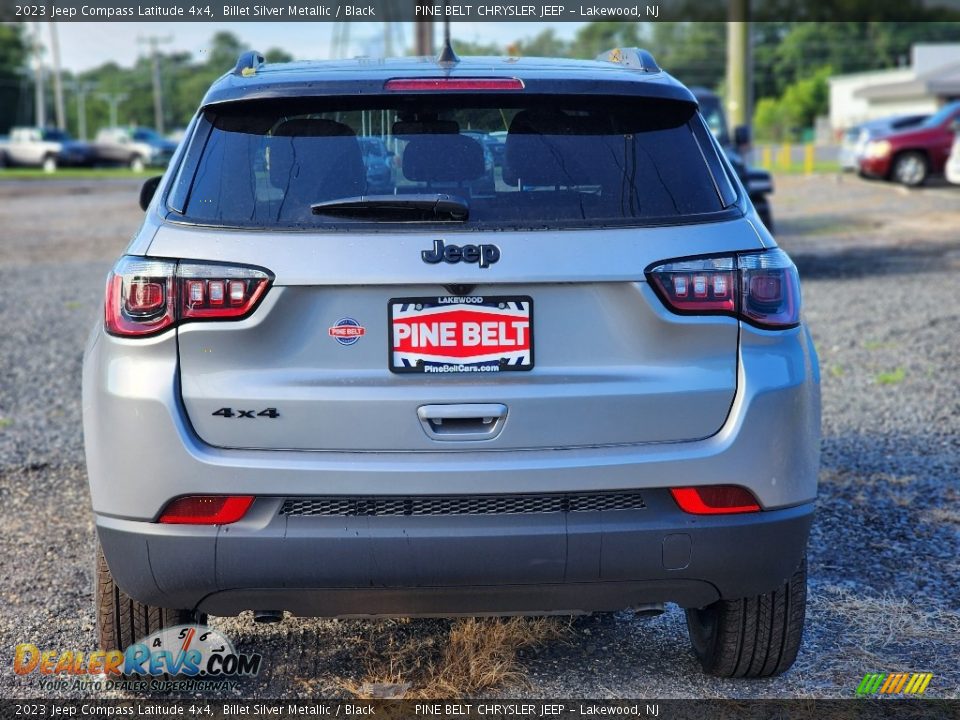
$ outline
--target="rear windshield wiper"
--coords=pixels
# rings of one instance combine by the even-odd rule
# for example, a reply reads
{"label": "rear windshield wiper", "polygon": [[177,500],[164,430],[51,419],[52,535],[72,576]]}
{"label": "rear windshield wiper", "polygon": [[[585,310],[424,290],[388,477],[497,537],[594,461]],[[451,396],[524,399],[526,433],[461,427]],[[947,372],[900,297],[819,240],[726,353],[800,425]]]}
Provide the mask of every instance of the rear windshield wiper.
{"label": "rear windshield wiper", "polygon": [[343,198],[312,204],[311,209],[313,214],[376,219],[417,220],[426,221],[440,219],[448,219],[458,221],[466,221],[469,215],[469,205],[465,199],[457,196],[439,193],[422,193],[424,194],[371,195]]}

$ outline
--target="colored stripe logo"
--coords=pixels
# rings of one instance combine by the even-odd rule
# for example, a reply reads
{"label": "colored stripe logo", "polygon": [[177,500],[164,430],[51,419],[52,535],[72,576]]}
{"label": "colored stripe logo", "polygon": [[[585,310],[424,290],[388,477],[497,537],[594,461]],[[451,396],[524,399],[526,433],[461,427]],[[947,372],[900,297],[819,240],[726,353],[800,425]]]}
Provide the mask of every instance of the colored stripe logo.
{"label": "colored stripe logo", "polygon": [[884,694],[889,695],[899,694],[908,695],[923,695],[933,676],[931,673],[867,673],[856,690],[856,695]]}

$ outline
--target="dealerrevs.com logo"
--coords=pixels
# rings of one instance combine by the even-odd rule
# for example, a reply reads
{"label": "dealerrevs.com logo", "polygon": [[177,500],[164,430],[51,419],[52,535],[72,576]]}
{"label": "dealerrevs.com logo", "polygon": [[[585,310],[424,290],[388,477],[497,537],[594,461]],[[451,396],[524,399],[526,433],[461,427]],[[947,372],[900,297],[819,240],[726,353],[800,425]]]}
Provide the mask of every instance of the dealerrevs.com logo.
{"label": "dealerrevs.com logo", "polygon": [[14,652],[14,672],[20,676],[39,676],[43,689],[97,689],[128,688],[133,684],[138,689],[196,689],[223,685],[244,677],[255,676],[261,668],[262,658],[259,654],[238,653],[230,640],[218,631],[203,625],[182,625],[160,630],[121,650],[85,652],[74,650],[41,649],[31,644],[19,644]]}
{"label": "dealerrevs.com logo", "polygon": [[856,696],[873,695],[922,695],[926,690],[933,677],[932,673],[867,673],[856,690]]}

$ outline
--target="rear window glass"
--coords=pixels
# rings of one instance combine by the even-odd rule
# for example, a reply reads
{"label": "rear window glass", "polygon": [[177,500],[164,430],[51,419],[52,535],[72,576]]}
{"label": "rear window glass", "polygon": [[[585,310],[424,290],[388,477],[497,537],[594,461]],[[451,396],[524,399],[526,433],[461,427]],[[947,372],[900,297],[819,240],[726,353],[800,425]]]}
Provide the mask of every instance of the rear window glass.
{"label": "rear window glass", "polygon": [[715,147],[704,135],[693,104],[661,100],[620,98],[481,96],[449,95],[434,97],[321,98],[285,101],[245,101],[205,110],[206,142],[192,142],[171,206],[192,222],[229,227],[321,228],[348,225],[379,227],[407,224],[397,215],[350,217],[314,213],[312,205],[356,197],[448,194],[464,201],[469,209],[467,218],[417,218],[417,222],[453,222],[481,229],[620,226],[682,222],[723,211],[735,195],[726,177],[709,169],[717,166]]}

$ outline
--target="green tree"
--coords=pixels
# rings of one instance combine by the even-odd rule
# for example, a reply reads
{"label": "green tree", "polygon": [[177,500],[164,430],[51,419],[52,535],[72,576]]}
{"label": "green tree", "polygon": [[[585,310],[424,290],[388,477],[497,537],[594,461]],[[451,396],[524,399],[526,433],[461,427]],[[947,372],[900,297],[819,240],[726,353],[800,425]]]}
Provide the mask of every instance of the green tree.
{"label": "green tree", "polygon": [[774,98],[767,97],[759,99],[755,106],[753,123],[756,139],[779,142],[786,138],[788,126],[780,102]]}
{"label": "green tree", "polygon": [[571,44],[557,37],[555,32],[552,28],[548,28],[533,37],[521,40],[517,43],[517,54],[522,56],[535,57],[568,57],[571,52]]}
{"label": "green tree", "polygon": [[643,39],[646,46],[654,55],[660,65],[673,75],[688,85],[704,86],[716,90],[725,76],[726,64],[726,24],[706,22],[665,22],[652,24],[649,28],[649,35]]}
{"label": "green tree", "polygon": [[580,28],[577,32],[570,51],[571,56],[581,58],[593,58],[602,52],[617,47],[633,47],[642,45],[639,23],[615,21],[616,22],[591,22]]}
{"label": "green tree", "polygon": [[468,41],[455,38],[451,38],[454,50],[459,56],[495,56],[502,55],[503,51],[501,47],[494,43],[487,43],[472,41]]}
{"label": "green tree", "polygon": [[277,48],[270,48],[264,52],[265,61],[268,63],[287,63],[293,61],[293,56],[284,50]]}
{"label": "green tree", "polygon": [[28,49],[23,23],[0,23],[0,132],[5,133],[10,127],[18,122],[18,111],[27,87],[23,73],[28,65]]}
{"label": "green tree", "polygon": [[209,47],[204,52],[205,65],[209,69],[223,73],[233,68],[240,54],[249,49],[232,32],[220,31],[213,36]]}
{"label": "green tree", "polygon": [[812,126],[816,117],[825,114],[828,110],[829,92],[828,79],[833,73],[832,67],[826,66],[815,71],[811,75],[788,86],[780,99],[763,98],[755,105],[754,122],[758,138],[774,140],[798,139],[803,130]]}

